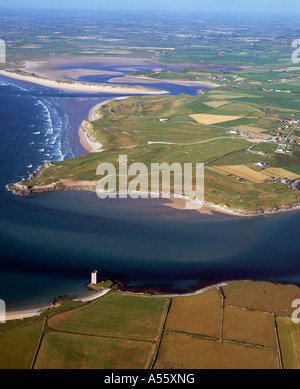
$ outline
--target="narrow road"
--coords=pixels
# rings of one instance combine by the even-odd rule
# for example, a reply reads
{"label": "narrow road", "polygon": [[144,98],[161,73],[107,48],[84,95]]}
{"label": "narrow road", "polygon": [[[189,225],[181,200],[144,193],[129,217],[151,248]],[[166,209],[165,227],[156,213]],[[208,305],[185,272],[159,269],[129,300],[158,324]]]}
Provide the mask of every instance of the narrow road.
{"label": "narrow road", "polygon": [[151,141],[147,141],[147,144],[159,144],[174,145],[178,145],[187,146],[192,145],[205,143],[220,139],[234,139],[234,137],[222,136],[224,137],[219,137],[205,140],[201,141],[194,142],[188,143],[179,143],[169,142],[157,141],[153,142]]}
{"label": "narrow road", "polygon": [[293,133],[296,129],[298,126],[300,122],[300,120],[298,120],[298,121],[295,125],[290,131],[286,137],[285,138],[285,142],[288,142]]}

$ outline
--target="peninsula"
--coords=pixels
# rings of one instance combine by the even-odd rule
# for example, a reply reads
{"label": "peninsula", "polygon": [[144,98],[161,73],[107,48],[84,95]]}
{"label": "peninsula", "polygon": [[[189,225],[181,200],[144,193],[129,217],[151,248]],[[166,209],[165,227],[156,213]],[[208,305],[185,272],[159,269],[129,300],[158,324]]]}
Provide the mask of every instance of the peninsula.
{"label": "peninsula", "polygon": [[[96,168],[101,161],[114,163],[120,154],[128,154],[128,160],[142,162],[149,166],[149,155],[153,156],[151,162],[161,163],[162,154],[166,163],[180,162],[205,163],[205,205],[217,211],[242,216],[252,216],[296,209],[300,207],[300,193],[296,184],[300,178],[299,164],[300,158],[300,147],[296,140],[290,144],[291,135],[299,127],[300,113],[294,109],[293,118],[287,121],[286,116],[292,112],[279,107],[270,109],[267,104],[248,102],[249,93],[241,92],[237,95],[233,88],[223,88],[205,90],[201,96],[142,96],[113,99],[100,104],[90,112],[89,121],[84,121],[80,129],[81,141],[89,153],[74,160],[46,163],[39,172],[28,180],[18,184],[11,184],[7,187],[16,193],[24,195],[43,192],[72,190],[95,191],[100,177],[96,175]],[[186,199],[184,192],[182,198]]]}

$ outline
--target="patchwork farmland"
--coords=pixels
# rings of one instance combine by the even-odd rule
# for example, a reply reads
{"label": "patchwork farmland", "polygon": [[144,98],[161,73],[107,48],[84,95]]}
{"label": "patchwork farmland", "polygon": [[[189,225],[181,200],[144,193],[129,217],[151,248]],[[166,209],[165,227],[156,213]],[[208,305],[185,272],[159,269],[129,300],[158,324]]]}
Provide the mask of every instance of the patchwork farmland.
{"label": "patchwork farmland", "polygon": [[129,294],[113,290],[98,299],[88,302],[75,302],[63,303],[56,308],[29,319],[9,321],[5,324],[0,324],[0,345],[1,349],[0,368],[21,369],[180,369],[184,368],[197,369],[209,368],[232,369],[265,369],[300,368],[299,348],[300,344],[300,329],[291,320],[291,302],[300,295],[300,288],[293,285],[281,285],[264,282],[240,281],[213,287],[193,295],[170,297],[149,296]]}

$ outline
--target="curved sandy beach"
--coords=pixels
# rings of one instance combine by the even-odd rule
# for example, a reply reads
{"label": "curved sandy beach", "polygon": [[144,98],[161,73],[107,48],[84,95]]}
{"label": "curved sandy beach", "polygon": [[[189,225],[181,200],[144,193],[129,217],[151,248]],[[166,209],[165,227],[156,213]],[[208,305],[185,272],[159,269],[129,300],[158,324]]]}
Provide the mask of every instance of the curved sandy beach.
{"label": "curved sandy beach", "polygon": [[[88,134],[88,130],[86,129],[84,125],[84,121],[83,121],[79,128],[79,132],[80,142],[83,147],[90,153],[103,151],[102,146],[100,143],[95,140]],[[92,122],[98,119],[97,110],[111,100],[112,99],[109,99],[97,104],[89,110],[88,121]],[[128,98],[130,96],[121,96],[123,97],[119,97],[113,98],[116,100],[120,100]]]}
{"label": "curved sandy beach", "polygon": [[[22,319],[30,317],[38,316],[39,315],[43,312],[52,308],[54,308],[50,306],[45,306],[47,307],[42,307],[30,310],[24,310],[8,312],[6,314],[6,321]],[[107,293],[108,293],[109,289],[104,289],[104,290],[83,298],[74,299],[73,301],[80,301],[84,302],[91,301],[98,298],[103,296]]]}
{"label": "curved sandy beach", "polygon": [[40,78],[29,75],[21,74],[9,71],[4,70],[0,70],[0,75],[10,78],[35,84],[40,85],[46,87],[58,89],[72,92],[93,93],[104,93],[127,94],[165,94],[170,93],[166,91],[158,90],[136,86],[118,86],[103,84],[94,84],[75,82],[68,82],[58,81],[50,79],[44,78]]}

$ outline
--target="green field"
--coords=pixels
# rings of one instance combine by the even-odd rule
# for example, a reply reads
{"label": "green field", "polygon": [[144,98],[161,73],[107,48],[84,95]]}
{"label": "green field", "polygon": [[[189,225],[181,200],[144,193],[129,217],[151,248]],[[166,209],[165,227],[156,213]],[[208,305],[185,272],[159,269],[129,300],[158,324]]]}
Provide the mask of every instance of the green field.
{"label": "green field", "polygon": [[147,342],[118,339],[102,338],[84,335],[52,332],[45,335],[34,368],[37,369],[134,369],[142,369],[148,367],[155,349],[155,345],[151,343]]}
{"label": "green field", "polygon": [[285,317],[277,316],[276,320],[279,336],[284,369],[299,369],[300,361],[300,352],[299,354],[300,346],[300,337],[299,324],[293,323],[290,317]]}
{"label": "green field", "polygon": [[[253,78],[251,74],[237,74],[246,79],[245,83],[259,80],[267,85],[269,79],[278,79],[283,72],[288,84],[297,70],[280,70],[294,66],[290,61],[291,49],[285,41],[292,41],[299,22],[296,14],[292,15],[280,15],[280,29],[275,18],[266,18],[266,22],[257,24],[255,19],[250,17],[242,21],[242,29],[240,19],[230,18],[230,25],[235,31],[234,35],[220,32],[228,27],[228,20],[221,14],[185,13],[184,22],[181,14],[173,13],[169,10],[161,13],[159,18],[150,13],[131,13],[119,15],[113,12],[80,12],[73,10],[71,14],[47,13],[40,10],[34,14],[20,10],[3,10],[3,21],[1,27],[1,36],[7,43],[9,50],[9,62],[11,66],[33,58],[47,58],[51,56],[84,56],[88,57],[103,56],[135,58],[140,57],[170,63],[184,63],[205,65],[209,64],[220,65],[266,67],[266,73]],[[161,73],[144,72],[146,76],[169,79],[199,80],[199,71],[193,65],[179,71],[161,69]],[[220,82],[225,78],[236,85],[238,81],[214,68],[213,73],[217,76],[221,74]],[[275,63],[279,72],[275,74],[267,67]],[[211,75],[211,71],[204,67],[202,71],[207,79]],[[255,37],[253,42],[248,41],[249,37]],[[284,30],[284,39],[281,38]],[[282,87],[279,83],[278,88]]]}
{"label": "green field", "polygon": [[5,324],[0,324],[0,368],[11,369],[155,369],[209,368],[236,369],[261,369],[300,368],[299,349],[299,326],[291,322],[291,302],[299,296],[299,287],[292,285],[283,285],[264,282],[246,281],[248,282],[233,282],[220,287],[214,287],[199,294],[187,296],[165,297],[137,295],[113,291],[93,301],[79,304],[63,303],[57,308],[44,312],[40,316],[27,319],[10,321]]}
{"label": "green field", "polygon": [[0,361],[0,369],[29,369],[33,366],[34,359],[40,340],[44,323],[44,320],[35,320],[34,323],[23,326],[23,322],[19,320],[20,328],[17,327],[13,329],[4,331],[5,325],[0,325],[1,330],[0,333],[0,348],[1,352]]}
{"label": "green field", "polygon": [[[91,335],[99,335],[109,337],[114,337],[132,339],[138,339],[150,341],[157,341],[160,331],[160,327],[163,320],[168,303],[168,299],[162,298],[154,298],[143,296],[128,295],[112,292],[88,306],[83,307],[73,312],[72,311],[56,315],[48,321],[48,325],[52,328],[61,331],[76,333],[83,333]],[[85,320],[88,314],[89,320]]]}

